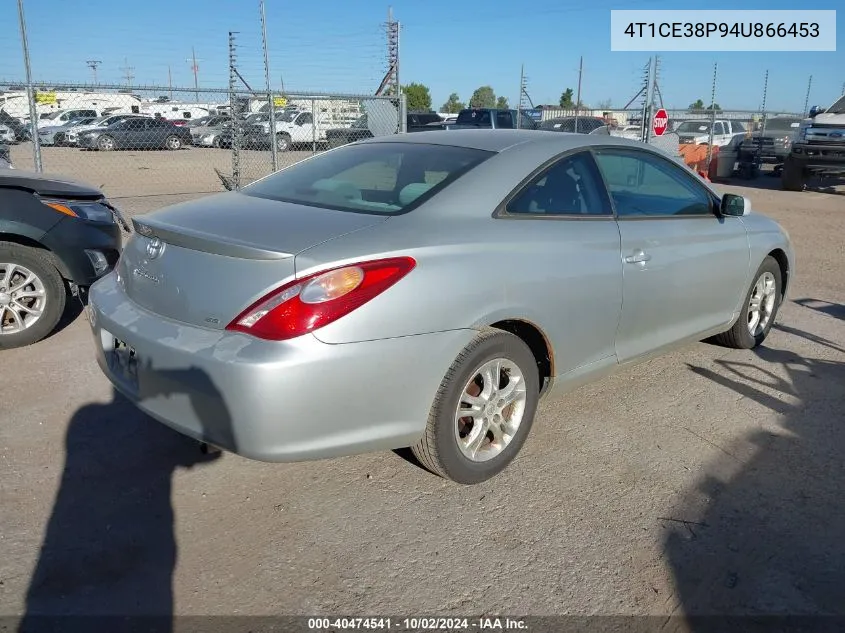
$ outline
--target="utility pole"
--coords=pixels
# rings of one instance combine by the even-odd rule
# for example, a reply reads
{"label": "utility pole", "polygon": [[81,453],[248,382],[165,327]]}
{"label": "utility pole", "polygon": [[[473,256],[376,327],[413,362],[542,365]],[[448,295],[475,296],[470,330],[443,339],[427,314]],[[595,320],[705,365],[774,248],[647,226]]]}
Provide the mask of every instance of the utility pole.
{"label": "utility pole", "polygon": [[33,144],[34,166],[37,172],[43,172],[40,141],[37,131],[37,113],[35,101],[35,93],[32,81],[30,59],[29,55],[27,33],[24,13],[23,0],[18,0],[19,23],[20,27],[27,86],[27,94],[29,106],[30,118],[30,130]]}
{"label": "utility pole", "polygon": [[520,79],[520,83],[517,104],[517,117],[516,128],[520,130],[521,124],[521,116],[523,100],[523,95],[525,87],[524,62],[521,66]]}
{"label": "utility pole", "polygon": [[583,63],[583,56],[580,57],[578,81],[576,99],[575,118],[575,123],[573,131],[577,133],[578,122],[579,118],[579,113],[581,102],[581,87],[582,83]]}
{"label": "utility pole", "polygon": [[135,66],[128,66],[128,59],[125,57],[124,66],[120,68],[124,72],[123,77],[127,82],[128,87],[131,89],[132,87],[132,81],[135,77],[134,72]]}
{"label": "utility pole", "polygon": [[407,129],[406,114],[403,110],[402,104],[399,62],[399,42],[400,24],[394,19],[392,6],[388,8],[387,29],[387,44],[388,72],[383,81],[382,87],[391,86],[393,96],[396,100],[398,116],[398,132],[405,132]]}
{"label": "utility pole", "polygon": [[98,83],[97,78],[97,67],[103,62],[99,60],[87,60],[86,63],[91,69],[93,73],[93,82],[95,85]]}
{"label": "utility pole", "polygon": [[168,77],[169,93],[169,97],[172,102],[173,97],[172,78],[171,67],[172,66],[168,65]]}
{"label": "utility pole", "polygon": [[204,61],[202,60],[197,60],[194,47],[192,47],[192,57],[185,61],[191,62],[191,69],[194,75],[195,93],[195,98],[196,102],[199,102],[198,85],[198,72],[199,70],[198,61]]}
{"label": "utility pole", "polygon": [[713,79],[712,82],[710,110],[711,114],[710,119],[710,128],[707,157],[707,164],[709,165],[712,158],[713,137],[715,132],[716,104],[715,100],[717,81],[718,63],[714,63]]}
{"label": "utility pole", "polygon": [[[264,60],[265,78],[265,86],[267,93],[269,112],[269,119],[271,134],[271,156],[272,168],[274,172],[278,170],[278,149],[276,139],[275,104],[271,89],[269,59],[267,45],[267,36],[265,6],[264,0],[259,0],[259,4],[262,30],[262,43]],[[316,129],[317,122],[315,119],[312,123],[313,129]]]}

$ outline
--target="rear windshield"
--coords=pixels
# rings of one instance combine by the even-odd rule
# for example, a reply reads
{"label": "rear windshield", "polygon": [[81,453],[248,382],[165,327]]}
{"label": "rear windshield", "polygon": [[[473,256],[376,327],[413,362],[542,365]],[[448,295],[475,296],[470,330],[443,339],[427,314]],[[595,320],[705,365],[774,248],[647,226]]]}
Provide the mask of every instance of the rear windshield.
{"label": "rear windshield", "polygon": [[783,119],[773,118],[766,121],[765,125],[767,130],[776,131],[793,131],[800,127],[800,119]]}
{"label": "rear windshield", "polygon": [[457,125],[475,125],[485,127],[491,127],[491,118],[490,111],[486,110],[464,110],[459,113],[456,122]]}
{"label": "rear windshield", "polygon": [[345,146],[301,162],[245,187],[242,192],[247,195],[324,208],[361,213],[394,215],[409,211],[494,154],[495,153],[471,148],[413,143],[382,142]]}

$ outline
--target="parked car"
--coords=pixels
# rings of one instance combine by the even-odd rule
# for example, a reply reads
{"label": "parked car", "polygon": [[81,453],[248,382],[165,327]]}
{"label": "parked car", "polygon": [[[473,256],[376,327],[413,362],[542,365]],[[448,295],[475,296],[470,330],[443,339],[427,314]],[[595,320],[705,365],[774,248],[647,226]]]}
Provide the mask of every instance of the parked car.
{"label": "parked car", "polygon": [[97,119],[90,117],[85,118],[73,119],[62,125],[43,127],[38,129],[39,140],[41,144],[47,146],[54,145],[59,146],[67,144],[67,134],[72,128],[89,124]]}
{"label": "parked car", "polygon": [[164,119],[148,117],[146,118],[128,119],[114,123],[104,128],[90,129],[78,135],[78,145],[84,148],[108,151],[119,149],[159,149],[178,150],[192,142],[189,128],[176,126]]}
{"label": "parked car", "polygon": [[610,128],[610,135],[633,140],[642,140],[642,129],[641,125],[626,125],[615,128]]}
{"label": "parked car", "polygon": [[78,135],[82,132],[90,130],[94,130],[107,127],[115,123],[129,119],[138,119],[149,118],[144,115],[134,114],[115,114],[98,118],[91,121],[87,124],[81,125],[75,125],[69,128],[65,133],[65,142],[70,145],[76,145],[78,142]]}
{"label": "parked car", "polygon": [[63,125],[73,120],[83,118],[96,118],[102,116],[102,112],[98,110],[90,108],[84,108],[80,109],[65,109],[43,114],[38,120],[37,125],[38,129]]}
{"label": "parked car", "polygon": [[227,115],[213,115],[195,120],[188,124],[192,138],[192,143],[197,146],[216,147],[220,147],[220,137],[225,129],[226,125],[231,123],[231,117]]}
{"label": "parked car", "polygon": [[[337,147],[366,138],[375,137],[368,125],[369,119],[367,113],[355,120],[350,127],[330,129],[326,131],[326,139],[330,148]],[[430,131],[444,128],[445,122],[441,116],[434,112],[409,112],[406,118],[406,129],[408,133]]]}
{"label": "parked car", "polygon": [[0,143],[10,144],[15,143],[17,139],[14,131],[9,127],[0,123]]}
{"label": "parked car", "polygon": [[19,142],[31,139],[31,133],[28,126],[24,122],[2,110],[0,110],[0,125],[6,126],[8,128],[14,133],[15,137],[11,142]]}
{"label": "parked car", "polygon": [[[584,134],[609,134],[609,127],[603,119],[597,117],[585,116],[577,117],[577,133]],[[575,133],[576,131],[576,117],[559,117],[545,120],[539,124],[538,129],[542,130]]]}
{"label": "parked car", "polygon": [[96,280],[112,270],[118,259],[121,247],[121,225],[128,227],[120,214],[106,199],[101,191],[89,185],[62,178],[9,169],[0,169],[0,350],[29,345],[52,333],[65,311],[69,297],[74,294],[83,298],[88,287]]}
{"label": "parked car", "polygon": [[792,144],[796,137],[802,120],[795,117],[774,117],[765,121],[765,127],[744,138],[739,148],[739,161],[755,159],[759,155],[760,163],[782,163],[790,153]]}
{"label": "parked car", "polygon": [[466,130],[375,137],[314,156],[242,188],[139,216],[116,271],[92,286],[90,303],[97,362],[113,385],[152,417],[199,441],[258,460],[285,462],[407,447],[432,471],[462,483],[478,483],[498,473],[517,455],[530,430],[539,400],[684,343],[716,336],[723,345],[746,349],[760,345],[769,333],[794,271],[790,239],[772,219],[752,212],[747,198],[719,192],[676,160],[647,145],[610,136],[551,134],[512,130]]}

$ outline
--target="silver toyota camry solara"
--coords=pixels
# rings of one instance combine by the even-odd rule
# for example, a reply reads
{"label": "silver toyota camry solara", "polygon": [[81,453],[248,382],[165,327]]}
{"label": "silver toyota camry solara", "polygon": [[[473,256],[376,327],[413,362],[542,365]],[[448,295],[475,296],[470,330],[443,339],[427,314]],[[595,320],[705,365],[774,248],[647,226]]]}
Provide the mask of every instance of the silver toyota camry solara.
{"label": "silver toyota camry solara", "polygon": [[477,483],[497,474],[516,456],[530,431],[538,401],[682,344],[707,339],[735,348],[753,348],[766,339],[795,270],[789,236],[771,219],[753,212],[748,198],[718,192],[676,160],[644,144],[615,137],[514,130],[450,130],[369,139],[314,156],[241,189],[138,216],[117,269],[91,288],[89,312],[99,365],[117,389],[155,419],[210,446],[262,461],[288,462],[408,447],[429,470],[460,483]]}

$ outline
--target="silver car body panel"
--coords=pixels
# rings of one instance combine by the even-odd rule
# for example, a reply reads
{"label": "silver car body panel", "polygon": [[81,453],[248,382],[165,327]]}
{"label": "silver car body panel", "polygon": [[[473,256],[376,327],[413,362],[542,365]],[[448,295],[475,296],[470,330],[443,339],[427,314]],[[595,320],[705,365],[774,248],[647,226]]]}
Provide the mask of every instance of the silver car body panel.
{"label": "silver car body panel", "polygon": [[[117,271],[93,285],[89,296],[98,362],[115,386],[157,419],[186,434],[249,457],[271,461],[290,461],[409,446],[423,433],[434,395],[449,367],[478,329],[505,321],[522,321],[538,329],[551,351],[553,393],[563,393],[601,375],[726,329],[737,319],[756,270],[767,254],[779,248],[787,258],[790,278],[794,275],[793,251],[784,230],[766,216],[621,219],[594,216],[500,217],[495,213],[501,202],[542,165],[569,151],[602,146],[636,147],[665,158],[664,154],[641,143],[613,137],[516,130],[466,130],[382,137],[361,143],[417,143],[458,145],[499,152],[405,215],[385,216],[345,212],[269,200],[232,192],[178,205],[136,219],[136,233],[127,243]],[[273,289],[315,272],[359,261],[400,255],[413,257],[418,265],[395,286],[342,318],[307,335],[280,343],[223,329],[240,312]],[[109,359],[115,337],[136,351],[136,388],[124,381]],[[641,249],[652,257],[645,263],[627,263],[624,258]],[[720,192],[691,173],[717,199]]]}

